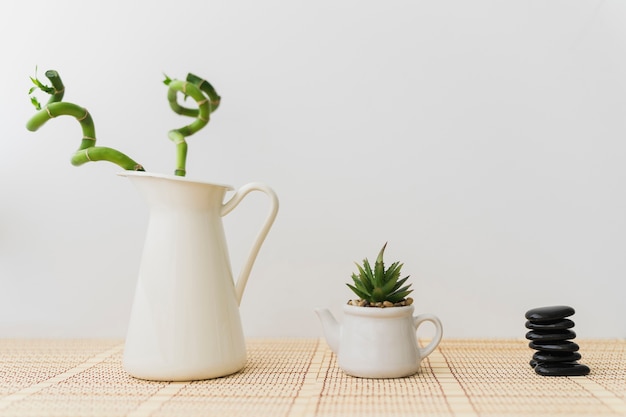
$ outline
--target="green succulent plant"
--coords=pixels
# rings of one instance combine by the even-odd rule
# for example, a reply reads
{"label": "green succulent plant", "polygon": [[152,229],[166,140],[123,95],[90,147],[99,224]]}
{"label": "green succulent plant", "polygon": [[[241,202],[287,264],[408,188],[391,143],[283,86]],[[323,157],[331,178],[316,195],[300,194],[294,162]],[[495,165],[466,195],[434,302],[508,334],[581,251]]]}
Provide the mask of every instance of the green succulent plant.
{"label": "green succulent plant", "polygon": [[347,285],[356,295],[369,304],[388,302],[395,304],[400,302],[406,298],[412,291],[410,288],[411,284],[404,285],[409,276],[400,279],[401,268],[404,265],[399,262],[394,262],[389,268],[385,268],[383,259],[384,253],[387,243],[385,243],[378,255],[373,268],[367,258],[363,260],[363,266],[355,263],[358,269],[358,274],[353,272],[352,277],[354,285],[348,283]]}

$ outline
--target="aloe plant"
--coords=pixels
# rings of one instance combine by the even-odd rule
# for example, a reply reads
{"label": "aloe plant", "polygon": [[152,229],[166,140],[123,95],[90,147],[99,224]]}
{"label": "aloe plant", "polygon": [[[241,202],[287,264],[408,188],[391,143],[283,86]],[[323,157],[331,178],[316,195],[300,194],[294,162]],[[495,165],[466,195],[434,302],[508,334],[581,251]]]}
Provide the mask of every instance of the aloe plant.
{"label": "aloe plant", "polygon": [[403,264],[399,262],[394,262],[386,269],[383,258],[387,243],[384,244],[377,257],[373,268],[366,257],[363,261],[363,266],[355,263],[358,269],[358,274],[353,272],[352,277],[354,285],[348,283],[347,286],[363,301],[357,305],[388,306],[400,304],[405,305],[406,303],[401,304],[412,291],[410,288],[411,284],[404,285],[409,276],[400,279],[401,269]]}
{"label": "aloe plant", "polygon": [[[94,123],[91,114],[84,108],[73,103],[63,101],[65,87],[57,71],[49,70],[44,73],[51,85],[47,85],[40,81],[35,72],[35,77],[30,77],[34,85],[29,91],[31,102],[38,112],[27,122],[26,126],[29,131],[36,131],[48,121],[59,116],[70,116],[75,118],[81,126],[83,135],[79,147],[72,157],[71,162],[74,166],[79,166],[88,162],[103,161],[114,163],[126,170],[144,171],[144,167],[133,159],[118,150],[108,147],[96,146],[96,136]],[[167,77],[164,82],[168,87],[168,101],[172,110],[178,114],[196,118],[191,124],[170,131],[168,137],[176,144],[176,164],[175,175],[185,176],[186,172],[187,142],[185,138],[194,134],[204,127],[209,121],[211,113],[219,106],[220,98],[211,84],[195,75],[189,73],[185,82]],[[183,94],[184,98],[191,97],[196,101],[197,109],[187,108],[178,104],[177,97],[179,92]],[[51,96],[43,107],[38,99],[33,94],[37,89]]]}

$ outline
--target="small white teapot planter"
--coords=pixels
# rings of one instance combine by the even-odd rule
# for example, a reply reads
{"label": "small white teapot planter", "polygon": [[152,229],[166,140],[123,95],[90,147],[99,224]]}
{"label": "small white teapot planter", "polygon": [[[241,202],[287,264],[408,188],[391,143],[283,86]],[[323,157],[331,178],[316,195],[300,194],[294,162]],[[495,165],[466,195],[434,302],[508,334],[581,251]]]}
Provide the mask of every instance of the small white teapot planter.
{"label": "small white teapot planter", "polygon": [[[325,337],[331,349],[338,357],[338,363],[345,373],[353,376],[367,378],[395,378],[413,375],[419,371],[421,360],[433,352],[441,340],[443,332],[442,324],[438,317],[431,314],[412,315],[414,310],[413,304],[409,306],[380,308],[343,305],[344,323],[340,326],[328,309],[317,309],[316,312],[322,323]],[[425,348],[418,347],[416,333],[419,326],[426,321],[434,324],[437,333]]]}

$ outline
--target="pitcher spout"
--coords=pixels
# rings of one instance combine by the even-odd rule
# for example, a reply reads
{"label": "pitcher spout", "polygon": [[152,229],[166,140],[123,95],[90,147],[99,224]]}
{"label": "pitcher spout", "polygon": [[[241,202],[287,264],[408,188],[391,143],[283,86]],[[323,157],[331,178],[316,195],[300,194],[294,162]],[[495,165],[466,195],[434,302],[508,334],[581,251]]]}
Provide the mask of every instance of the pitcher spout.
{"label": "pitcher spout", "polygon": [[314,310],[319,318],[321,322],[323,328],[323,332],[326,340],[329,346],[334,353],[337,354],[339,350],[340,330],[340,325],[332,314],[328,309],[323,308],[319,308]]}

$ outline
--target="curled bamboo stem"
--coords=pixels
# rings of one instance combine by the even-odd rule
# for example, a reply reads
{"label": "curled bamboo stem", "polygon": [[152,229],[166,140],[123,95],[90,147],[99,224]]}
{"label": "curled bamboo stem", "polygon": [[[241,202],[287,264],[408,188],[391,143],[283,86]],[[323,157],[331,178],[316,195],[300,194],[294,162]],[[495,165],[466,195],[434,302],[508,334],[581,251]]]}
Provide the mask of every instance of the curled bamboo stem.
{"label": "curled bamboo stem", "polygon": [[143,166],[118,150],[112,148],[96,146],[96,135],[94,122],[89,112],[84,108],[75,104],[61,101],[63,99],[65,88],[57,72],[53,70],[48,70],[45,74],[52,84],[52,90],[47,90],[51,95],[46,105],[28,120],[26,126],[29,131],[36,131],[42,126],[50,120],[59,116],[70,116],[76,119],[79,123],[81,127],[83,136],[79,147],[71,159],[72,165],[77,166],[81,165],[87,162],[98,161],[106,161],[114,163],[126,170],[144,171]]}
{"label": "curled bamboo stem", "polygon": [[53,70],[49,70],[44,74],[50,81],[54,90],[49,99],[47,105],[56,102],[60,102],[64,95],[65,89],[61,79],[57,71]]}
{"label": "curled bamboo stem", "polygon": [[[192,74],[188,74],[186,81],[176,80],[165,80],[168,87],[168,94],[167,96],[170,107],[174,112],[181,115],[196,118],[191,124],[179,128],[171,130],[168,134],[169,139],[176,145],[176,164],[175,175],[180,176],[185,176],[186,172],[186,161],[188,146],[185,138],[194,134],[207,125],[210,119],[210,114],[219,107],[220,97],[210,83],[203,79]],[[198,109],[184,107],[178,103],[178,93],[182,93],[186,97],[190,97],[197,103]]]}
{"label": "curled bamboo stem", "polygon": [[[35,85],[31,91],[39,89],[51,95],[43,109],[35,96],[30,99],[39,111],[28,120],[26,126],[29,131],[36,131],[50,120],[60,116],[69,116],[75,118],[80,124],[83,136],[79,147],[71,159],[71,163],[76,166],[95,161],[106,161],[114,163],[127,170],[145,171],[141,165],[123,153],[113,148],[96,146],[96,133],[93,119],[87,109],[72,103],[62,101],[65,93],[65,88],[57,71],[48,70],[45,74],[52,86],[47,86],[40,82],[36,77],[31,79]],[[186,175],[186,162],[188,147],[186,138],[196,133],[209,123],[211,113],[219,107],[221,99],[211,84],[202,78],[190,73],[185,81],[166,79],[165,83],[168,85],[168,101],[170,106],[175,113],[195,119],[191,124],[169,131],[168,136],[176,146],[176,164],[175,175],[182,176]],[[177,100],[179,92],[185,97],[190,97],[196,102],[197,108],[190,108],[180,105]]]}

